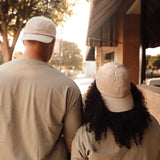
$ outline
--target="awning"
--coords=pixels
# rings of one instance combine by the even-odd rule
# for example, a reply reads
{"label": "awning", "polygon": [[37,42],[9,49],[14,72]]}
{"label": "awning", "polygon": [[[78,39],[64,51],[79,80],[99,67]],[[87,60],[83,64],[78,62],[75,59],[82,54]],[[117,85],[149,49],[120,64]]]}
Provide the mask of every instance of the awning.
{"label": "awning", "polygon": [[87,40],[87,45],[89,45],[89,41],[91,40],[92,42],[93,38],[98,38],[94,35],[98,30],[99,32],[100,27],[104,24],[116,13],[118,14],[117,16],[121,15],[119,14],[124,14],[128,9],[134,2],[136,0],[93,0],[91,1],[90,14],[89,23],[88,27]]}
{"label": "awning", "polygon": [[146,0],[148,1],[143,1],[142,8],[142,31],[143,29],[142,35],[143,33],[143,38],[145,45],[146,48],[151,47],[156,47],[160,46],[160,14],[160,1],[158,0]]}
{"label": "awning", "polygon": [[101,25],[105,23],[105,21],[113,15],[117,10],[121,2],[121,0],[96,0],[95,2],[93,1],[91,2],[91,6],[90,17],[88,31],[88,37],[90,37]]}
{"label": "awning", "polygon": [[86,61],[95,61],[95,47],[87,47],[86,54]]}

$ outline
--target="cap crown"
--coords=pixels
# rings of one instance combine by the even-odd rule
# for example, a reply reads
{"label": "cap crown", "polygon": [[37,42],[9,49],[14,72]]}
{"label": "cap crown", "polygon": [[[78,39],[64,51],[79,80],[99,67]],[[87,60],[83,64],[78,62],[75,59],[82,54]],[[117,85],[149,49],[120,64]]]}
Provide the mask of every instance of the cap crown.
{"label": "cap crown", "polygon": [[45,17],[41,16],[36,16],[38,17],[34,17],[29,20],[26,25],[25,28],[22,38],[22,40],[35,40],[46,43],[50,43],[56,36],[56,29],[55,24],[52,22],[53,21]]}
{"label": "cap crown", "polygon": [[128,93],[129,95],[130,89],[130,76],[128,71],[124,65],[114,62],[109,62],[111,63],[104,64],[98,71],[96,77],[96,84],[99,91],[104,94],[111,97],[125,97]]}

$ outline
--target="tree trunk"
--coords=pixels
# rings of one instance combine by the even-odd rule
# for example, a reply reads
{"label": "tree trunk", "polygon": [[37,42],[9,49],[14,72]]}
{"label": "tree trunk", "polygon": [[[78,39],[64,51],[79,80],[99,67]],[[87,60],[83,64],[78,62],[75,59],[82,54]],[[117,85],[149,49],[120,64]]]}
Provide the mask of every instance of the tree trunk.
{"label": "tree trunk", "polygon": [[1,34],[3,40],[2,41],[4,42],[0,42],[2,50],[3,58],[4,62],[10,61],[9,60],[10,58],[8,54],[9,52],[9,46],[8,39],[7,30],[7,26],[4,12],[3,11],[1,3],[0,6],[0,13],[2,22],[1,27],[1,31],[2,29]]}
{"label": "tree trunk", "polygon": [[13,52],[17,41],[21,30],[23,25],[23,21],[21,21],[18,29],[14,31],[14,34],[12,44],[10,48],[10,46],[8,38],[8,34],[6,21],[4,12],[3,11],[1,3],[0,6],[0,14],[2,22],[1,27],[2,32],[1,30],[2,41],[0,41],[0,45],[2,49],[3,61],[6,62],[10,61],[12,58]]}
{"label": "tree trunk", "polygon": [[11,58],[10,61],[12,58],[13,52],[17,41],[19,36],[22,29],[23,23],[23,21],[21,21],[19,25],[19,27],[14,33],[12,44],[9,50],[9,54]]}
{"label": "tree trunk", "polygon": [[12,57],[10,56],[9,51],[9,46],[5,45],[7,44],[3,42],[2,44],[1,42],[2,53],[3,57],[3,61],[6,62],[10,61]]}

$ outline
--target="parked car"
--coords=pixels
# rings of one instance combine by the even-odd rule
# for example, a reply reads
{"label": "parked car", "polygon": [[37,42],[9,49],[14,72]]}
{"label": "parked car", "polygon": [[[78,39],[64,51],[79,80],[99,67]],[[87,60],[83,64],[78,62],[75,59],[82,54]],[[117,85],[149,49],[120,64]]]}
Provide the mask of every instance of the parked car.
{"label": "parked car", "polygon": [[148,85],[152,85],[160,87],[160,78],[150,78],[152,79],[148,79],[147,82]]}

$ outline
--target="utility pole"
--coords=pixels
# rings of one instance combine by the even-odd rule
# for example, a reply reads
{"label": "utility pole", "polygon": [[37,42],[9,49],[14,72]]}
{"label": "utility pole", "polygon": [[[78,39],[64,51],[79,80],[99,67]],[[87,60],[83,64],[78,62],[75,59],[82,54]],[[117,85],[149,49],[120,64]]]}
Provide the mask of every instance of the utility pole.
{"label": "utility pole", "polygon": [[63,25],[62,23],[61,34],[60,44],[60,48],[59,61],[60,59],[59,66],[61,72],[62,69],[62,63],[63,49],[63,41],[62,37],[63,33]]}

